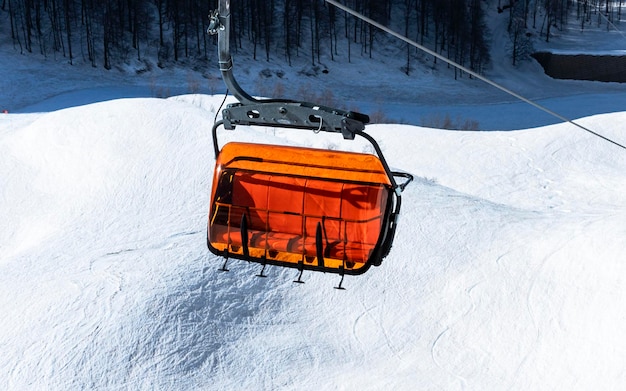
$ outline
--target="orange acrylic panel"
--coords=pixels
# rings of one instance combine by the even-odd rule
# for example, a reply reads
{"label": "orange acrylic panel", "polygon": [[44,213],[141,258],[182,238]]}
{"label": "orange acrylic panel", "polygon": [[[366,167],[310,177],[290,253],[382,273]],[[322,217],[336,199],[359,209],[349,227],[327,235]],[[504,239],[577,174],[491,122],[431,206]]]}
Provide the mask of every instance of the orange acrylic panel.
{"label": "orange acrylic panel", "polygon": [[296,147],[239,143],[229,143],[223,147],[217,159],[212,190],[208,232],[209,249],[215,254],[267,264],[347,274],[360,274],[367,270],[376,256],[383,240],[385,221],[390,204],[391,183],[379,159],[374,155]]}

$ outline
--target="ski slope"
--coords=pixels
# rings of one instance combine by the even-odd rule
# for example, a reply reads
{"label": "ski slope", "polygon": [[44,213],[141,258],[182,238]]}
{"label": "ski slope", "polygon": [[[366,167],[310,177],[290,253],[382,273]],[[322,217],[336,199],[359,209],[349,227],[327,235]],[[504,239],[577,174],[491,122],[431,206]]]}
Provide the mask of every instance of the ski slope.
{"label": "ski slope", "polygon": [[[346,291],[334,290],[339,276],[304,273],[305,284],[293,284],[297,271],[268,267],[269,278],[256,278],[261,266],[231,260],[229,273],[217,271],[223,261],[206,250],[205,237],[213,163],[210,129],[223,96],[185,95],[166,99],[120,99],[44,113],[0,115],[0,313],[0,388],[8,390],[102,389],[107,390],[557,390],[620,389],[626,382],[625,279],[626,225],[626,152],[567,123],[507,132],[455,132],[404,125],[373,125],[367,129],[380,143],[391,166],[413,173],[417,179],[403,193],[403,213],[394,247],[382,265],[359,277],[345,277]],[[220,133],[220,141],[241,140],[363,150],[359,142],[345,142],[337,135],[319,136],[306,131],[240,128]],[[580,124],[625,143],[626,112],[580,118]]]}

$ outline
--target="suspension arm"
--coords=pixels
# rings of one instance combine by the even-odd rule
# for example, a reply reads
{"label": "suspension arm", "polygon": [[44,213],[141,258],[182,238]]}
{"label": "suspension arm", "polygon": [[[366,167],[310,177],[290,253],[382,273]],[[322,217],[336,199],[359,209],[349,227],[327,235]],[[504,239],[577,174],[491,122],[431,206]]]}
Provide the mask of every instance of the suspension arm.
{"label": "suspension arm", "polygon": [[229,50],[230,34],[230,0],[220,0],[218,10],[212,12],[209,16],[210,22],[207,32],[212,35],[218,35],[219,64],[222,77],[227,87],[240,103],[232,104],[223,110],[224,128],[231,129],[238,125],[276,126],[342,133],[343,137],[350,140],[354,139],[354,133],[363,130],[369,119],[367,115],[349,111],[345,111],[311,103],[276,99],[257,99],[246,93],[237,82],[233,74],[233,61]]}

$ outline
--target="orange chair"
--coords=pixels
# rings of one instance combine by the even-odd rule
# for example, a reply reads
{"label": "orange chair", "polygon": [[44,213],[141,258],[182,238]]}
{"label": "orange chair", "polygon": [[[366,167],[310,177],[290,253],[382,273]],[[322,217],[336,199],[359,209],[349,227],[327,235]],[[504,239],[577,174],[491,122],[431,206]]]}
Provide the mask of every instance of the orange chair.
{"label": "orange chair", "polygon": [[389,232],[385,227],[389,225],[393,205],[392,184],[379,158],[369,154],[294,147],[233,142],[225,145],[217,157],[208,230],[208,247],[214,254],[267,264],[345,274],[361,274],[373,264],[379,264],[384,254],[383,245]]}
{"label": "orange chair", "polygon": [[[230,33],[230,1],[220,0],[218,8],[209,15],[208,34],[218,35],[219,68],[226,86],[238,100],[221,111],[222,119],[215,122],[212,132],[216,160],[209,215],[207,242],[210,251],[225,258],[223,271],[229,258],[241,259],[262,264],[261,277],[267,264],[297,268],[300,272],[297,282],[301,282],[302,271],[310,270],[341,274],[340,289],[345,274],[362,274],[373,265],[379,265],[391,250],[401,203],[400,193],[413,178],[409,173],[391,172],[376,141],[363,131],[370,119],[367,115],[306,102],[276,99],[257,99],[245,92],[233,77],[233,62],[229,51]],[[376,150],[376,155],[284,146],[237,143],[228,143],[220,150],[217,140],[217,127],[233,130],[240,125],[290,128],[339,133],[347,140],[353,140],[357,135],[368,140]],[[395,177],[404,177],[404,183],[398,184]]]}

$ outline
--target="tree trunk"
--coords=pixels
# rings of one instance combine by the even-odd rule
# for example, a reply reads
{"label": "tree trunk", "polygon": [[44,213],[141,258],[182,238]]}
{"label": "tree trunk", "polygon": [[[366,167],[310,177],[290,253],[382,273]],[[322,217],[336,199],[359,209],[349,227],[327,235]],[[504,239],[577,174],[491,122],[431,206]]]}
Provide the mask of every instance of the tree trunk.
{"label": "tree trunk", "polygon": [[69,63],[73,66],[73,61],[72,44],[71,39],[72,41],[72,33],[71,26],[72,22],[71,15],[71,0],[64,0],[64,9],[66,29],[67,47],[68,47]]}

